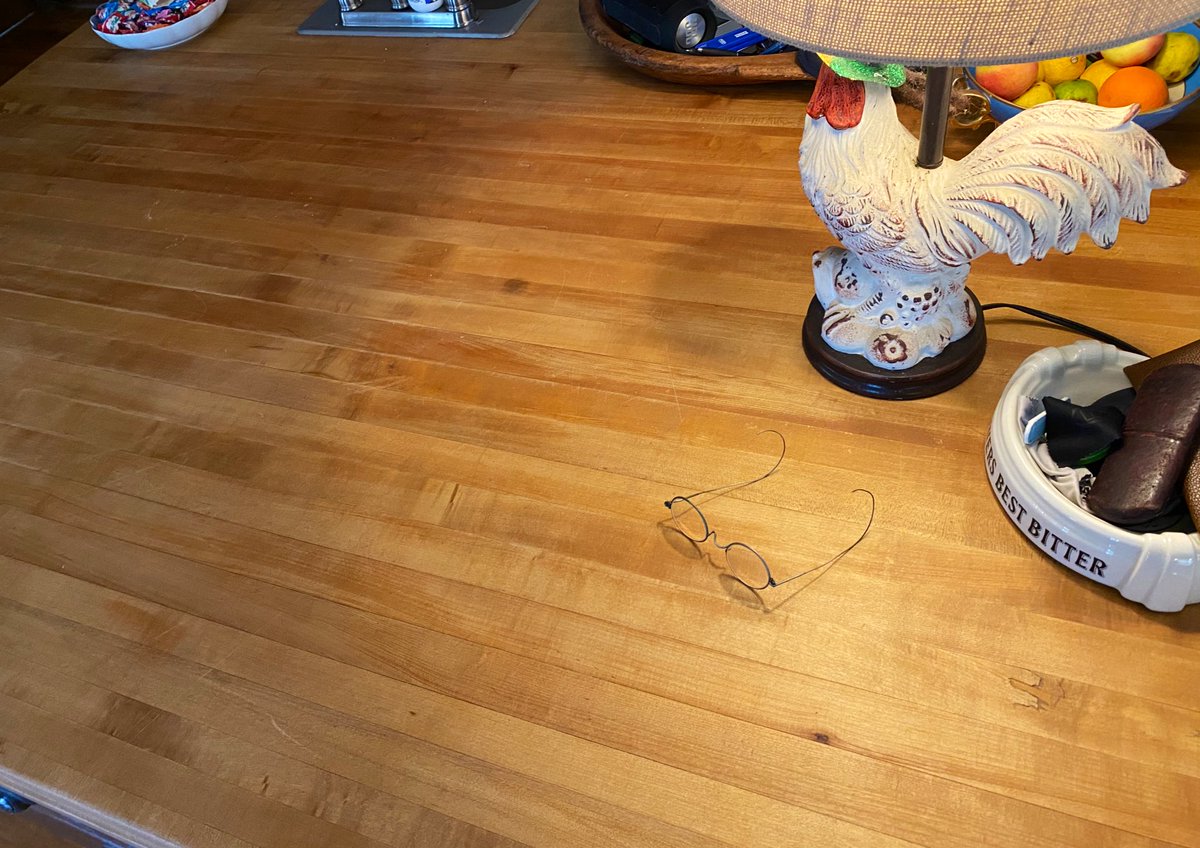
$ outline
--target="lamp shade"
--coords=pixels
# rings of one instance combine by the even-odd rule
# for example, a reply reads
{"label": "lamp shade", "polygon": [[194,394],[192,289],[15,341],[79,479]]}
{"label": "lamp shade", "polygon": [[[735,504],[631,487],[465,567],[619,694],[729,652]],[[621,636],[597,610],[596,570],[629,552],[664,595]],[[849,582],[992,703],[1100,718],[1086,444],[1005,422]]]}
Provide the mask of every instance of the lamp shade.
{"label": "lamp shade", "polygon": [[943,66],[1011,63],[1092,52],[1172,29],[1200,16],[1200,0],[923,0],[714,0],[714,4],[732,18],[760,33],[797,47],[872,62],[892,62],[910,65]]}

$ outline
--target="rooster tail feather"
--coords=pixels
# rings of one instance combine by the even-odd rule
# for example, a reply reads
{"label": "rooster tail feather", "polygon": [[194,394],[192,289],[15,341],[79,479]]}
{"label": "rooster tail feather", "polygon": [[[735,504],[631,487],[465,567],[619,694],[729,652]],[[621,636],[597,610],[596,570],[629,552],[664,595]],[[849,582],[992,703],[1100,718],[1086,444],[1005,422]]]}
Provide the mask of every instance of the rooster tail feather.
{"label": "rooster tail feather", "polygon": [[[1022,250],[1021,245],[1028,241],[1027,235],[1028,229],[1015,213],[997,202],[982,199],[974,201],[967,201],[961,204],[961,222],[968,227],[975,236],[982,241],[990,252],[1008,253],[1010,250],[1019,254]],[[1019,262],[1024,260],[1013,259]]]}
{"label": "rooster tail feather", "polygon": [[1174,187],[1184,184],[1188,178],[1188,173],[1176,167],[1169,162],[1162,146],[1151,136],[1147,134],[1137,140],[1137,144],[1144,150],[1139,151],[1145,163],[1145,170],[1151,177],[1151,188],[1158,189]]}
{"label": "rooster tail feather", "polygon": [[[1138,108],[1109,109],[1064,101],[1054,101],[1025,111],[1000,126],[969,156],[942,169],[945,173],[926,183],[925,206],[940,213],[924,219],[931,244],[941,259],[952,265],[968,262],[986,250],[1007,254],[1016,264],[1045,256],[1052,247],[1070,253],[1085,232],[1102,248],[1114,244],[1122,218],[1145,222],[1149,214],[1151,190],[1182,184],[1188,175],[1170,164],[1160,144],[1133,120]],[[929,224],[947,215],[949,223]]]}

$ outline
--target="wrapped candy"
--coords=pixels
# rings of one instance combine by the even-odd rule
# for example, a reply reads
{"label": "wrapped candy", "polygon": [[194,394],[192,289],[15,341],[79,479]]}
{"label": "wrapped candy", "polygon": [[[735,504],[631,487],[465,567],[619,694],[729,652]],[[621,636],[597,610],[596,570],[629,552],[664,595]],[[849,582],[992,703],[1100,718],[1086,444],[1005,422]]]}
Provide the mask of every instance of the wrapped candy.
{"label": "wrapped candy", "polygon": [[192,15],[209,5],[213,0],[172,0],[164,4],[154,4],[140,0],[107,0],[96,8],[92,21],[93,29],[110,34],[129,34],[148,31],[171,25]]}

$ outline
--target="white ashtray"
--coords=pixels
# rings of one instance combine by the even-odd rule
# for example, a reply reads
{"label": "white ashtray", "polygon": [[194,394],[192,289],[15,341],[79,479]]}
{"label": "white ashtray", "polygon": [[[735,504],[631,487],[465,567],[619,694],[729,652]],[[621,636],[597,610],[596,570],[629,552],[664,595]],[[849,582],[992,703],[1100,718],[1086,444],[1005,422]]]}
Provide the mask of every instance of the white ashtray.
{"label": "white ashtray", "polygon": [[93,32],[101,38],[115,45],[128,49],[155,50],[169,48],[191,40],[207,30],[225,11],[228,0],[215,0],[195,13],[172,24],[143,32],[116,34],[103,32],[96,28],[97,22],[94,16],[91,22]]}
{"label": "white ashtray", "polygon": [[1122,596],[1155,611],[1172,612],[1200,601],[1200,535],[1175,532],[1144,534],[1130,532],[1101,520],[1062,495],[1044,475],[1023,443],[1020,416],[1025,397],[1070,397],[1073,403],[1086,405],[1110,393],[1131,386],[1122,369],[1145,358],[1090,339],[1059,348],[1047,348],[1032,355],[1018,367],[999,398],[985,449],[985,464],[992,489],[1008,517],[1039,550],[1076,573],[1118,590]]}

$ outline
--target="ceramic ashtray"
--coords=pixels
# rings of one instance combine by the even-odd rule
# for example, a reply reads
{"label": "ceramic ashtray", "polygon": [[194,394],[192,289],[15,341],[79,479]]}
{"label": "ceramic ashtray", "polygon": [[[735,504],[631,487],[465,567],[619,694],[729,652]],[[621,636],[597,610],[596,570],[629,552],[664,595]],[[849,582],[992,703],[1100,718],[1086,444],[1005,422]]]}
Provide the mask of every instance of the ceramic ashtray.
{"label": "ceramic ashtray", "polygon": [[1118,590],[1122,596],[1156,611],[1179,611],[1187,604],[1200,602],[1200,536],[1195,532],[1134,533],[1101,520],[1060,492],[1037,464],[1025,439],[1029,398],[1068,397],[1076,404],[1087,404],[1131,384],[1122,369],[1145,358],[1090,339],[1059,348],[1048,348],[1031,355],[1017,368],[997,403],[985,449],[985,465],[990,484],[1006,515],[1036,548],[1071,571]]}

